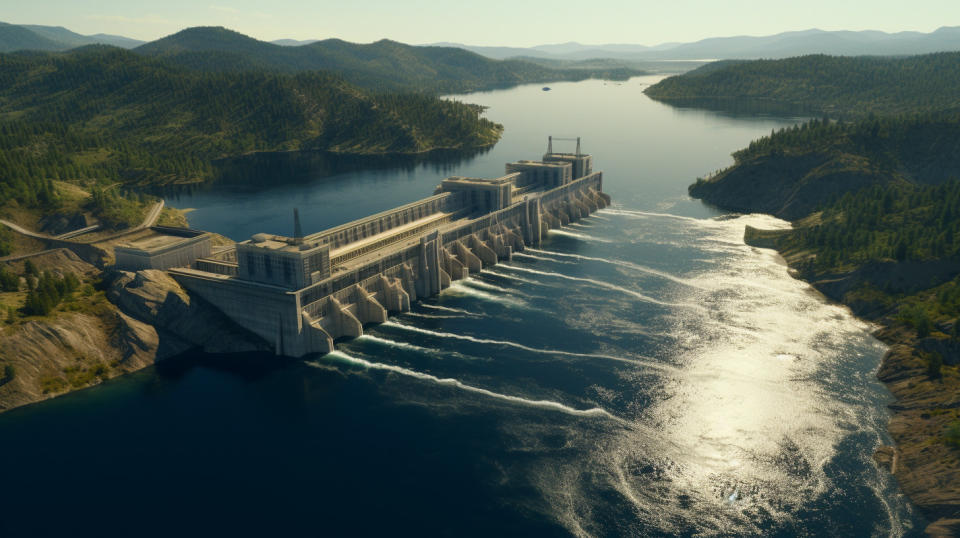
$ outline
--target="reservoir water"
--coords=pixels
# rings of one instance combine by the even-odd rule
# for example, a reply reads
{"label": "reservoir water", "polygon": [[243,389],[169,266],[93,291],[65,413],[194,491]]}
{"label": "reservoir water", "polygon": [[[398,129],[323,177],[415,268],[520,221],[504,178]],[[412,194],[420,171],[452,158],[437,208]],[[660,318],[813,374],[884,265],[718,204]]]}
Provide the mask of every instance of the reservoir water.
{"label": "reservoir water", "polygon": [[167,198],[174,207],[191,208],[191,225],[241,240],[257,232],[292,233],[291,209],[298,206],[306,232],[314,231],[423,197],[446,175],[497,177],[507,161],[539,158],[548,136],[580,136],[615,205],[549,236],[544,244],[454,286],[323,357],[294,360],[262,355],[215,356],[196,353],[97,387],[0,415],[0,459],[3,463],[0,536],[68,535],[479,536],[622,536],[728,534],[869,536],[914,534],[923,526],[889,476],[877,470],[870,457],[877,444],[890,442],[885,430],[890,396],[874,376],[884,347],[870,336],[870,327],[792,278],[774,252],[743,245],[743,226],[783,227],[789,224],[767,216],[726,214],[687,197],[686,188],[695,178],[731,164],[730,152],[796,118],[674,109],[647,99],[641,91],[654,78],[637,78],[625,83],[585,82],[523,87],[455,97],[488,106],[487,116],[505,125],[502,142],[476,155],[369,161],[326,159],[303,162],[280,156],[232,164],[239,176],[263,176],[259,187],[239,179]]}

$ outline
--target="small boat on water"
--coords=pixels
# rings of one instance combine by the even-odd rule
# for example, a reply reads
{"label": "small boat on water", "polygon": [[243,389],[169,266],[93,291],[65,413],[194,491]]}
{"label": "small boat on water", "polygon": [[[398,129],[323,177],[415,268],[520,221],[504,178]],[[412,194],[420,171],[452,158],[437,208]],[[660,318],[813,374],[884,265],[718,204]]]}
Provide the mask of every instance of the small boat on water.
{"label": "small boat on water", "polygon": [[551,89],[552,88],[546,86],[542,88],[542,91],[550,91]]}

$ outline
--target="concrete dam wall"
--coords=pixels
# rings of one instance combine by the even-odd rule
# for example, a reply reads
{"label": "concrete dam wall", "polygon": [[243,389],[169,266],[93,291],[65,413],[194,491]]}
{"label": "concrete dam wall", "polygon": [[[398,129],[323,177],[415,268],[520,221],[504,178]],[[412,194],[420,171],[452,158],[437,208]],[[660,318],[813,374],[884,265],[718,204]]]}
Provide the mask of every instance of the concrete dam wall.
{"label": "concrete dam wall", "polygon": [[250,239],[193,261],[189,267],[168,268],[171,275],[184,287],[214,305],[237,323],[273,344],[276,353],[295,357],[333,352],[335,339],[361,336],[365,324],[385,322],[390,313],[408,311],[415,300],[437,294],[457,280],[507,259],[527,246],[538,245],[547,231],[571,223],[609,205],[610,197],[602,191],[602,172],[592,172],[592,157],[583,154],[547,153],[541,161],[522,161],[506,165],[507,175],[493,179],[447,177],[431,197],[317,233],[303,236],[296,215],[294,237],[256,234]]}

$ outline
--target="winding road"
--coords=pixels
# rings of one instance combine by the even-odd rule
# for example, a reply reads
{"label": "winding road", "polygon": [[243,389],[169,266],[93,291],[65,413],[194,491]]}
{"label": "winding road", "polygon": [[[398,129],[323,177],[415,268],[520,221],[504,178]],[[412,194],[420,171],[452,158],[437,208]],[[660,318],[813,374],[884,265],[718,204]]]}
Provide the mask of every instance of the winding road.
{"label": "winding road", "polygon": [[[16,232],[26,236],[42,240],[66,240],[95,230],[100,228],[99,224],[68,232],[57,236],[53,236],[29,230],[10,221],[4,219],[0,219],[0,223],[6,226]],[[153,226],[160,215],[165,205],[165,201],[161,200],[151,207],[142,223],[113,237],[117,237]]]}

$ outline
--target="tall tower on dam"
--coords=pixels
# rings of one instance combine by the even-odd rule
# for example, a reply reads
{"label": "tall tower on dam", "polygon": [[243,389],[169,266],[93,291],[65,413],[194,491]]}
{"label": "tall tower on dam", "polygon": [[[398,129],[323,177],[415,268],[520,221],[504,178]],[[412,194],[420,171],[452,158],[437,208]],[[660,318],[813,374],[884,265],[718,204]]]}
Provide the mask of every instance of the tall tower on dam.
{"label": "tall tower on dam", "polygon": [[294,238],[262,233],[217,252],[198,251],[202,257],[174,256],[182,266],[165,268],[184,287],[215,306],[240,325],[271,343],[278,354],[293,356],[332,352],[335,339],[362,335],[364,324],[386,321],[389,312],[409,311],[412,301],[439,293],[453,282],[507,259],[528,245],[538,245],[547,230],[573,222],[610,204],[610,197],[602,191],[602,172],[592,170],[592,156],[580,153],[579,138],[576,153],[553,153],[551,140],[547,152],[540,161],[519,161],[506,164],[505,175],[494,179],[453,176],[443,180],[430,197],[303,237],[297,216]]}

